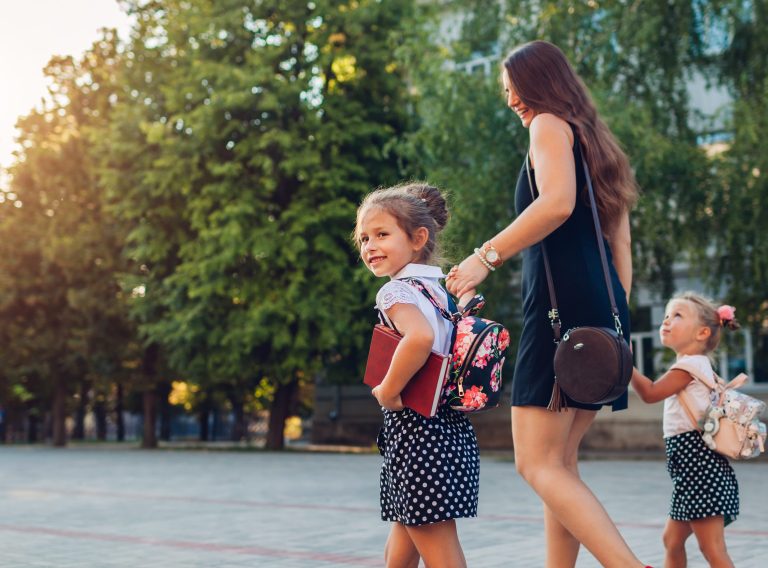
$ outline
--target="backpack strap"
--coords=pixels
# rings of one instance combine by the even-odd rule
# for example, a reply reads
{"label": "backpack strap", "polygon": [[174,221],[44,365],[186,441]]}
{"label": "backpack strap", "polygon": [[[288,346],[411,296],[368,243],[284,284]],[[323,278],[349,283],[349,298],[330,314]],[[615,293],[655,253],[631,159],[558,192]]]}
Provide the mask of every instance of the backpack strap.
{"label": "backpack strap", "polygon": [[690,398],[683,388],[677,395],[681,405],[691,421],[693,425],[696,430],[701,431],[699,425],[692,408],[692,402]]}
{"label": "backpack strap", "polygon": [[[713,387],[705,378],[701,376],[700,370],[695,365],[677,362],[669,370],[679,370],[688,373],[691,377],[692,381],[697,381],[706,387],[711,391],[717,391],[717,386]],[[692,399],[685,391],[686,387],[677,393],[678,400],[691,421],[695,429],[700,431],[697,418],[693,410],[695,408]],[[717,385],[717,377],[715,374],[715,385]]]}
{"label": "backpack strap", "polygon": [[456,322],[458,314],[456,306],[451,297],[450,294],[446,294],[448,301],[448,309],[452,311],[449,313],[445,308],[440,305],[422,282],[415,278],[409,277],[407,278],[403,278],[402,281],[409,283],[423,294],[430,302],[440,314],[444,318],[454,323]]}
{"label": "backpack strap", "polygon": [[[400,280],[411,285],[421,292],[432,304],[441,316],[455,324],[462,315],[459,311],[453,299],[450,294],[446,294],[449,312],[445,308],[441,306],[427,289],[422,282],[415,278],[409,277]],[[392,329],[400,335],[399,331],[383,310],[377,309],[378,316],[381,324],[386,326]]]}
{"label": "backpack strap", "polygon": [[418,289],[433,305],[438,311],[442,317],[456,324],[458,320],[467,315],[475,315],[485,304],[485,298],[480,294],[475,295],[461,311],[450,294],[447,294],[448,309],[450,313],[438,303],[423,283],[416,278],[408,277],[401,280],[408,282]]}
{"label": "backpack strap", "polygon": [[397,329],[392,321],[388,317],[383,310],[376,308],[377,314],[378,314],[378,318],[381,324],[395,331],[398,335],[402,335]]}
{"label": "backpack strap", "polygon": [[457,323],[464,313],[460,313],[456,304],[450,294],[446,293],[448,307],[448,311],[440,305],[422,282],[415,278],[404,278],[402,280],[407,282],[419,290],[432,304],[441,316],[453,324],[452,329],[450,343],[450,349],[449,353],[452,357],[454,351],[454,347],[457,335]]}

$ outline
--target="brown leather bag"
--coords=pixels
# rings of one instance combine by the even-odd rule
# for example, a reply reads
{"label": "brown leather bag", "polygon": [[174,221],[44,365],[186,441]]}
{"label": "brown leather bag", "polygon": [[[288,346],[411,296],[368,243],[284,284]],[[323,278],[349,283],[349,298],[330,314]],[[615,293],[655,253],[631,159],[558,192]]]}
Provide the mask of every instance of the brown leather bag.
{"label": "brown leather bag", "polygon": [[[604,404],[615,400],[627,390],[633,370],[633,361],[631,349],[623,337],[619,315],[614,296],[594,193],[587,163],[582,153],[582,159],[599,250],[615,328],[585,326],[568,330],[561,338],[561,325],[552,276],[545,241],[541,241],[547,283],[552,308],[548,314],[557,346],[554,357],[555,382],[548,409],[558,411],[568,407],[562,392],[574,401],[585,404]],[[528,154],[526,154],[525,164],[532,198],[536,198],[531,177]]]}

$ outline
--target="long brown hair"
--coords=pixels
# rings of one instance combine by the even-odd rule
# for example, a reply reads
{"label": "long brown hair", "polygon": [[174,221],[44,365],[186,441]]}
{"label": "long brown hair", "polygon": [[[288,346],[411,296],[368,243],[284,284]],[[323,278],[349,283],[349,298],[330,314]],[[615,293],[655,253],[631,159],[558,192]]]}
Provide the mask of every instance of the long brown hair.
{"label": "long brown hair", "polygon": [[521,101],[536,113],[551,113],[568,122],[574,127],[589,167],[595,192],[600,220],[606,233],[610,233],[620,220],[622,214],[630,209],[637,198],[637,185],[628,160],[612,133],[599,116],[588,90],[559,48],[546,41],[534,41],[515,48],[502,63],[510,82]]}

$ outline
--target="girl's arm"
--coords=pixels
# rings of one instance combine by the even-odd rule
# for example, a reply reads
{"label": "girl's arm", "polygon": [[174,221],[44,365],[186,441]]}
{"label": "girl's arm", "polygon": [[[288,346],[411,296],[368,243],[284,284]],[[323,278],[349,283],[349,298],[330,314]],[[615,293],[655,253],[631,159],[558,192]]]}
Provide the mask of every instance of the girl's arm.
{"label": "girl's arm", "polygon": [[631,385],[643,401],[647,403],[654,403],[665,399],[683,390],[693,379],[691,375],[687,372],[679,369],[671,369],[655,382],[643,375],[634,367],[631,379]]}
{"label": "girl's arm", "polygon": [[611,235],[607,237],[611,248],[613,263],[626,294],[628,304],[632,283],[632,261],[631,238],[629,217],[629,213],[625,212]]}
{"label": "girl's arm", "polygon": [[434,340],[434,331],[427,320],[415,304],[396,303],[384,312],[403,336],[395,351],[389,368],[381,384],[374,388],[372,392],[381,406],[388,410],[403,410],[400,393],[412,377],[425,363],[431,352]]}
{"label": "girl's arm", "polygon": [[[511,258],[524,249],[542,240],[566,221],[573,211],[576,201],[576,177],[573,153],[573,132],[565,121],[551,114],[541,114],[534,118],[530,126],[531,154],[535,163],[535,171],[539,196],[512,223],[491,239],[492,244],[503,260]],[[461,296],[484,280],[489,271],[475,255],[471,255],[460,264],[457,276],[447,282],[449,289],[454,295]]]}
{"label": "girl's arm", "polygon": [[460,310],[464,308],[474,297],[476,294],[476,289],[471,289],[463,295],[458,299],[457,306]]}

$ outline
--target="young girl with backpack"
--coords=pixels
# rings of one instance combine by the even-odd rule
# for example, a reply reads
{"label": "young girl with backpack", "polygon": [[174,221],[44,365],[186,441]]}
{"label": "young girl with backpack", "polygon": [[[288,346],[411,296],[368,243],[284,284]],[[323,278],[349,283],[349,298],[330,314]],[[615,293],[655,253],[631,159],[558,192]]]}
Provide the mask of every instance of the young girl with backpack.
{"label": "young girl with backpack", "polygon": [[733,307],[727,306],[716,307],[700,295],[688,292],[672,298],[667,305],[660,329],[661,343],[675,352],[677,359],[662,377],[654,382],[635,370],[630,383],[644,402],[651,403],[664,400],[663,430],[667,457],[667,468],[674,484],[669,515],[663,537],[666,553],[664,567],[669,568],[684,568],[687,564],[685,543],[691,533],[695,534],[703,554],[712,568],[732,568],[733,564],[726,549],[724,526],[735,520],[739,510],[738,486],[734,471],[725,457],[709,448],[681,402],[682,396],[700,417],[710,405],[716,378],[708,356],[715,350],[720,340],[722,328],[738,329]]}
{"label": "young girl with backpack", "polygon": [[[371,192],[357,210],[355,237],[363,261],[375,276],[391,278],[377,293],[376,306],[402,336],[384,380],[372,392],[383,408],[384,422],[377,443],[384,460],[380,475],[380,499],[382,520],[393,522],[385,548],[385,563],[388,568],[417,568],[421,557],[428,567],[450,568],[467,566],[456,528],[455,518],[476,517],[479,485],[479,456],[475,432],[466,415],[445,405],[439,408],[435,417],[427,418],[402,405],[400,393],[416,371],[421,368],[432,350],[445,354],[450,352],[453,327],[416,287],[403,279],[416,279],[444,309],[448,309],[447,294],[438,281],[446,276],[436,264],[436,237],[449,219],[446,202],[439,190],[424,183],[411,183]],[[475,296],[472,290],[460,300]]]}

